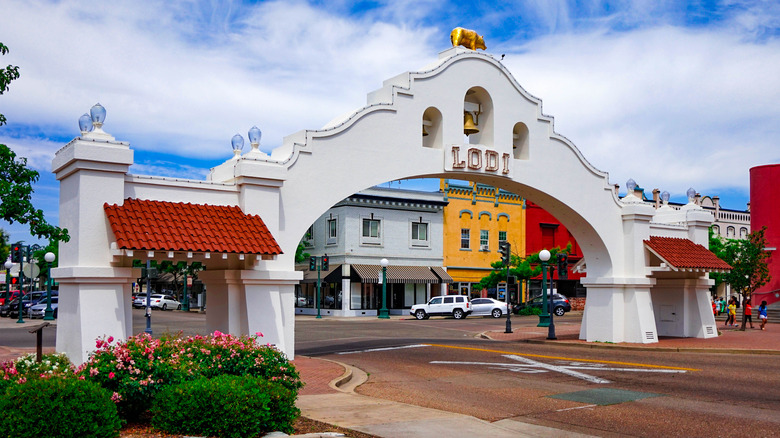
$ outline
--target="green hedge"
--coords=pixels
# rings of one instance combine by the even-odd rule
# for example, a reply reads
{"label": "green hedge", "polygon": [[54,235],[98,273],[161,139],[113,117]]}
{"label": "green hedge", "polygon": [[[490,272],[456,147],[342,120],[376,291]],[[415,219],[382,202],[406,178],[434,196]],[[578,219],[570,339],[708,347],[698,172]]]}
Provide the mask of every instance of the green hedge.
{"label": "green hedge", "polygon": [[167,334],[156,340],[144,333],[129,338],[123,342],[113,343],[113,338],[97,340],[97,349],[77,371],[79,375],[96,382],[119,396],[118,405],[121,417],[126,420],[135,420],[147,411],[157,393],[166,387],[202,377],[215,377],[221,375],[246,375],[260,377],[279,383],[296,394],[303,385],[296,369],[280,351],[269,345],[259,343],[260,333],[253,336],[234,336],[216,331],[213,335],[188,337]]}
{"label": "green hedge", "polygon": [[530,307],[526,307],[521,309],[517,312],[517,314],[522,316],[527,315],[541,315],[542,311],[542,309],[540,308]]}
{"label": "green hedge", "polygon": [[6,386],[4,394],[0,394],[0,436],[7,438],[27,438],[31,437],[44,438],[92,438],[117,437],[122,424],[110,391],[103,389],[96,383],[71,377],[53,376],[55,377],[31,379],[19,384]]}
{"label": "green hedge", "polygon": [[247,438],[260,436],[273,431],[292,432],[292,423],[301,412],[295,407],[296,393],[280,384],[257,377],[245,376],[222,375],[209,379],[203,376],[195,380],[168,386],[156,394],[152,408],[152,425],[156,428],[170,433],[220,437],[227,438]]}

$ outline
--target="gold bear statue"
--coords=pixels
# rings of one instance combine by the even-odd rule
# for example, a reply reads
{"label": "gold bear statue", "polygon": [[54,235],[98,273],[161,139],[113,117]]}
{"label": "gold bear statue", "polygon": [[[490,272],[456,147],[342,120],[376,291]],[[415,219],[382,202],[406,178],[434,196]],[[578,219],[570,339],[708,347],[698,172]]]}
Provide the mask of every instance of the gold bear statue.
{"label": "gold bear statue", "polygon": [[486,51],[486,48],[483,37],[479,35],[473,30],[466,29],[459,27],[452,30],[450,37],[453,47],[456,47],[461,45],[472,50],[481,49]]}

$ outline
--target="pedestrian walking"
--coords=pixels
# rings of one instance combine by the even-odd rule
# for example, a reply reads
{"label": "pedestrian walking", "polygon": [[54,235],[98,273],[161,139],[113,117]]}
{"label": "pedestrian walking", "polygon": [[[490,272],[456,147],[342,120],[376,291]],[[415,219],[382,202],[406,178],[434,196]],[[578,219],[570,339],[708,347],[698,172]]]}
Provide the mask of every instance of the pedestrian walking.
{"label": "pedestrian walking", "polygon": [[725,313],[726,311],[726,305],[727,303],[725,297],[722,297],[720,300],[721,307],[720,309],[720,313]]}
{"label": "pedestrian walking", "polygon": [[750,324],[750,329],[754,328],[752,322],[752,312],[751,299],[747,298],[744,303],[744,310],[743,310],[745,318],[745,325]]}
{"label": "pedestrian walking", "polygon": [[759,318],[761,322],[761,327],[760,325],[761,330],[765,330],[765,326],[767,321],[767,303],[764,299],[761,304],[758,310],[759,310]]}
{"label": "pedestrian walking", "polygon": [[737,301],[732,297],[729,301],[729,303],[727,307],[728,311],[728,315],[726,325],[736,326],[735,320],[736,314],[736,305],[735,301]]}
{"label": "pedestrian walking", "polygon": [[716,316],[717,316],[718,312],[717,311],[718,306],[717,299],[713,299],[712,301],[712,305],[713,315]]}

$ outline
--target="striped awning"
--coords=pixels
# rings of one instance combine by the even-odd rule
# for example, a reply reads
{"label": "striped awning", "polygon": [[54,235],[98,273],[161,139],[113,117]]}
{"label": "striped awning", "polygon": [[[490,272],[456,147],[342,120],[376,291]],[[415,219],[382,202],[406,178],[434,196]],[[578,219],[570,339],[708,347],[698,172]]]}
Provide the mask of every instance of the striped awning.
{"label": "striped awning", "polygon": [[454,283],[454,279],[441,267],[435,266],[430,268],[434,273],[436,276],[440,278],[440,282],[443,283]]}
{"label": "striped awning", "polygon": [[[387,267],[387,283],[440,283],[441,281],[428,266],[395,266],[391,265]],[[381,270],[381,266],[377,265],[364,265],[354,264],[351,265],[355,272],[359,277],[362,283],[378,283]]]}

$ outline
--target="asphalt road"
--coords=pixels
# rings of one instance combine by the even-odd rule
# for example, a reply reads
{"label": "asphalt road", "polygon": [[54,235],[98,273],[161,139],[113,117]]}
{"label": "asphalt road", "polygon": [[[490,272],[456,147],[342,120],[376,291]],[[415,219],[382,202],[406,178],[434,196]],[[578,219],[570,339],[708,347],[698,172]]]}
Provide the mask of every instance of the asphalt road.
{"label": "asphalt road", "polygon": [[[369,374],[369,381],[356,390],[361,394],[471,415],[491,422],[507,418],[600,436],[684,436],[688,437],[737,436],[780,436],[780,366],[776,356],[595,349],[494,341],[478,338],[479,332],[503,329],[503,320],[469,319],[459,321],[448,319],[378,321],[373,319],[335,320],[298,319],[296,326],[296,354],[319,356],[359,367]],[[518,318],[513,324],[537,324],[533,318]],[[559,319],[558,324],[575,322],[573,314]]]}

